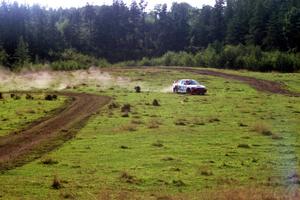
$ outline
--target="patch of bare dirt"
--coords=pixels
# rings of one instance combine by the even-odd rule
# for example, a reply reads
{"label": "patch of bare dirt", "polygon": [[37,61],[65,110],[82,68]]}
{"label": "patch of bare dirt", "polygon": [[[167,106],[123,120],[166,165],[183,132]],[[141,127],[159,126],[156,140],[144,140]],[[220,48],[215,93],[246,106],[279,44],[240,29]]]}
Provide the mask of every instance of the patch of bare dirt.
{"label": "patch of bare dirt", "polygon": [[72,138],[79,129],[84,126],[85,123],[89,117],[100,110],[105,105],[111,101],[110,97],[99,96],[90,94],[80,93],[56,93],[60,95],[68,96],[71,100],[69,102],[64,108],[59,110],[56,114],[51,117],[46,118],[32,124],[25,130],[5,136],[0,138],[0,171],[15,168],[42,156],[44,154],[56,148],[61,145],[66,141]]}

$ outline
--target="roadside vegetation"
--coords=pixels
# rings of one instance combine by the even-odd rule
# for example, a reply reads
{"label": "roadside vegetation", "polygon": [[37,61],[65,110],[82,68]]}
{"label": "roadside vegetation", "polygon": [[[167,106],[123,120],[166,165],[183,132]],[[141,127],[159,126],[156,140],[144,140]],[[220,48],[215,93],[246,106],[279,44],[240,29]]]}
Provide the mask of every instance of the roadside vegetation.
{"label": "roadside vegetation", "polygon": [[[232,199],[238,196],[242,199],[248,199],[248,193],[255,199],[278,199],[299,194],[299,165],[298,158],[300,151],[298,138],[300,102],[299,98],[259,92],[244,84],[226,79],[170,70],[150,69],[103,69],[115,77],[121,76],[129,78],[134,83],[126,88],[117,86],[104,89],[90,85],[81,85],[77,88],[66,90],[112,96],[113,100],[105,109],[90,119],[88,123],[77,135],[74,139],[67,142],[60,148],[35,161],[18,168],[2,173],[0,179],[2,187],[0,195],[4,198],[12,199],[17,198],[57,199],[61,198],[90,199],[133,199],[137,198],[148,199],[192,199],[216,197],[216,189],[219,193],[219,199]],[[174,79],[189,77],[200,81],[210,89],[206,96],[173,95],[170,90],[166,90]],[[137,93],[133,87],[140,82],[141,92]],[[297,81],[297,77],[290,82]]]}
{"label": "roadside vegetation", "polygon": [[123,66],[179,66],[200,67],[198,66],[225,69],[244,69],[252,71],[256,71],[269,72],[273,71],[284,72],[295,72],[300,70],[300,53],[289,53],[277,51],[270,52],[262,51],[261,47],[255,46],[246,46],[242,45],[236,46],[229,45],[221,46],[217,44],[214,44],[202,51],[196,53],[178,52],[180,53],[172,52],[168,52],[161,57],[157,58],[149,58],[145,57],[139,61],[130,61],[122,62],[116,65]]}

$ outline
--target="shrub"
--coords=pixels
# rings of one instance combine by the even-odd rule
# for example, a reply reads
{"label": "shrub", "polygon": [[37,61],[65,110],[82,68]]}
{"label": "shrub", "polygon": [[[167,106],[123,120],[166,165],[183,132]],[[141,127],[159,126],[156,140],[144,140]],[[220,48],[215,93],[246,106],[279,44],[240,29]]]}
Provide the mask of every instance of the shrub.
{"label": "shrub", "polygon": [[161,122],[156,119],[153,119],[149,121],[149,123],[148,128],[153,129],[159,128],[159,127],[161,124]]}
{"label": "shrub", "polygon": [[143,57],[141,61],[140,61],[138,65],[143,66],[153,66],[151,60],[149,58],[145,57]]}
{"label": "shrub", "polygon": [[276,71],[287,72],[293,72],[295,70],[294,67],[293,59],[292,55],[291,55],[284,53],[277,52],[275,55],[276,55],[275,65],[274,68]]}
{"label": "shrub", "polygon": [[139,86],[137,86],[133,89],[135,89],[136,93],[141,93],[141,87]]}
{"label": "shrub", "polygon": [[200,174],[201,172],[201,175],[206,176],[212,176],[213,174],[211,171],[207,170],[201,170]]}
{"label": "shrub", "polygon": [[58,161],[54,160],[51,158],[46,158],[40,162],[46,165],[53,165],[58,163]]}
{"label": "shrub", "polygon": [[96,62],[98,67],[108,67],[112,65],[106,60],[107,59],[102,58],[100,59]]}
{"label": "shrub", "polygon": [[156,141],[156,142],[152,144],[152,146],[160,148],[165,146],[163,145],[162,141],[158,141],[160,140]]}
{"label": "shrub", "polygon": [[131,105],[129,104],[124,104],[122,108],[121,107],[121,112],[130,112],[131,110]]}
{"label": "shrub", "polygon": [[59,177],[55,176],[52,183],[52,187],[53,189],[57,189],[57,190],[62,188],[62,186],[61,181],[57,178]]}
{"label": "shrub", "polygon": [[34,99],[32,95],[28,94],[26,94],[26,99],[29,100],[33,100]]}
{"label": "shrub", "polygon": [[187,185],[181,180],[173,180],[172,182],[174,186],[178,187],[182,187]]}
{"label": "shrub", "polygon": [[153,106],[160,106],[159,101],[156,99],[154,99],[152,103]]}
{"label": "shrub", "polygon": [[180,126],[186,126],[188,123],[189,122],[185,119],[179,119],[175,121],[175,125]]}
{"label": "shrub", "polygon": [[45,96],[45,100],[50,101],[52,101],[57,99],[57,95],[51,95],[49,94]]}
{"label": "shrub", "polygon": [[273,134],[270,128],[269,127],[269,126],[264,123],[261,122],[259,123],[254,124],[253,129],[254,131],[261,134],[266,136],[270,136],[273,135]]}
{"label": "shrub", "polygon": [[51,65],[52,69],[57,70],[65,70],[67,71],[80,69],[81,67],[76,61],[72,60],[67,60],[69,61],[57,61],[52,63]]}
{"label": "shrub", "polygon": [[247,144],[240,144],[239,143],[238,148],[249,148],[251,147]]}
{"label": "shrub", "polygon": [[94,66],[105,67],[110,66],[110,64],[106,59],[100,58],[102,59],[97,59],[94,57],[87,55],[82,54],[72,49],[67,49],[59,56],[59,60],[51,64],[52,69],[57,70],[64,70],[68,71],[70,70],[87,69],[90,67]]}
{"label": "shrub", "polygon": [[126,183],[132,184],[136,184],[140,182],[140,180],[138,180],[135,176],[131,175],[127,172],[122,172],[120,176],[120,180]]}

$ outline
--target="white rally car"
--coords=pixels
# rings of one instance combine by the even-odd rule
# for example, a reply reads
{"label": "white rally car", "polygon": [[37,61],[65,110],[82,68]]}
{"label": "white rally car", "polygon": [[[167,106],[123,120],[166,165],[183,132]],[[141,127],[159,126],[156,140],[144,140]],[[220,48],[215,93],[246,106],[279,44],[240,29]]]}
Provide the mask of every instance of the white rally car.
{"label": "white rally car", "polygon": [[184,79],[180,80],[174,81],[173,86],[173,92],[176,93],[181,93],[194,94],[198,94],[202,95],[206,94],[207,90],[205,86],[200,84],[196,81],[192,79]]}

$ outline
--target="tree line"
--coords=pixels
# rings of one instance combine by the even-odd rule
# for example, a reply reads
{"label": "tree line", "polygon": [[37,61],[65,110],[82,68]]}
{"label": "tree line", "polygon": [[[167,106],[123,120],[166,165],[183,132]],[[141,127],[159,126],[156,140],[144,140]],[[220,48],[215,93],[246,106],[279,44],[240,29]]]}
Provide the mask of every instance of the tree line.
{"label": "tree line", "polygon": [[[143,0],[126,5],[122,0],[115,0],[112,5],[94,6],[88,4],[83,8],[57,9],[47,9],[38,5],[29,6],[16,3],[9,3],[2,1],[0,8],[0,64],[12,68],[18,66],[23,66],[29,63],[39,63],[56,62],[57,69],[64,60],[71,60],[78,56],[87,62],[96,58],[103,58],[112,63],[123,61],[149,59],[162,56],[169,52],[185,52],[194,56],[200,52],[215,51],[216,55],[229,50],[234,53],[234,49],[254,49],[251,54],[258,50],[265,52],[277,52],[290,62],[296,62],[292,59],[299,57],[300,43],[300,0],[216,0],[215,5],[211,6],[206,5],[201,8],[195,8],[186,3],[174,3],[170,9],[164,4],[156,6],[152,11],[146,12],[147,3]],[[237,68],[238,63],[232,63],[225,61],[219,67]],[[69,62],[71,66],[77,62]],[[260,70],[258,62],[256,70]],[[294,65],[293,70],[298,68]]]}

